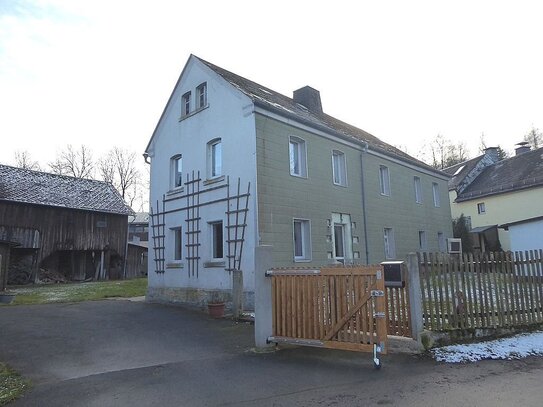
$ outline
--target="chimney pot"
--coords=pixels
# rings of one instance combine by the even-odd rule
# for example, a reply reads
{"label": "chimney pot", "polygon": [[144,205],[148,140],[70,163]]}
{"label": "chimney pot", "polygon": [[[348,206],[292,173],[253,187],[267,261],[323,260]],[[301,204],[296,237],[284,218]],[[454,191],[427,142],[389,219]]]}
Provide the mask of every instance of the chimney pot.
{"label": "chimney pot", "polygon": [[496,162],[499,161],[498,147],[488,147],[484,149],[484,151],[485,155],[491,158],[492,162]]}
{"label": "chimney pot", "polygon": [[294,102],[298,103],[306,107],[310,111],[314,113],[323,113],[323,111],[319,91],[308,86],[305,86],[293,92],[293,98]]}

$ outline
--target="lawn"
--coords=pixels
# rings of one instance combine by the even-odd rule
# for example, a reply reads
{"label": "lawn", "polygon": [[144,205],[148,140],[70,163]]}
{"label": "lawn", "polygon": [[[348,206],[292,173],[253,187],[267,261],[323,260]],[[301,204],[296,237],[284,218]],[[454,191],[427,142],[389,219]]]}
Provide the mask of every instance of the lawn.
{"label": "lawn", "polygon": [[39,285],[10,288],[10,291],[16,293],[17,295],[12,305],[38,304],[86,301],[117,297],[123,298],[132,297],[144,296],[147,288],[147,278],[137,278],[139,279],[107,281],[79,283],[73,283],[49,285]]}
{"label": "lawn", "polygon": [[8,366],[0,362],[0,406],[3,406],[21,396],[23,392],[27,390],[30,386],[28,381],[22,378],[19,374],[15,372]]}

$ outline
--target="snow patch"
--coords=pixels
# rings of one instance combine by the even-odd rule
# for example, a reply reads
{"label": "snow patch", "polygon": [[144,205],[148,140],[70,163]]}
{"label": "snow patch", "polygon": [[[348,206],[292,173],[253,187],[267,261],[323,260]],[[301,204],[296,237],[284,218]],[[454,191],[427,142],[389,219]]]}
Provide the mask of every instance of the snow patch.
{"label": "snow patch", "polygon": [[488,359],[499,359],[510,360],[523,358],[529,356],[539,355],[543,356],[543,332],[535,332],[533,333],[523,334],[508,338],[479,343],[460,345],[452,345],[434,349],[431,351],[436,360],[442,362],[450,363],[473,362]]}

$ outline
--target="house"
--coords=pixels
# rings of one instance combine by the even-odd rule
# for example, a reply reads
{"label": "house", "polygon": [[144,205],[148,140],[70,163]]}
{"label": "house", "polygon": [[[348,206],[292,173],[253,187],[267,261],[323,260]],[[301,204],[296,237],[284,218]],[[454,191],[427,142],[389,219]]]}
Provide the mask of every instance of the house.
{"label": "house", "polygon": [[[520,143],[514,156],[500,161],[495,148],[487,149],[483,155],[444,170],[451,175],[449,184],[452,217],[456,218],[463,214],[467,217],[471,228],[475,250],[517,250],[518,245],[512,243],[512,236],[519,230],[525,231],[538,225],[537,219],[543,215],[543,148],[532,150],[524,143]],[[543,229],[539,229],[542,234]]]}
{"label": "house", "polygon": [[335,263],[355,263],[372,264],[388,259],[402,259],[409,252],[420,250],[445,250],[446,239],[451,236],[450,206],[447,194],[447,176],[368,133],[324,113],[319,91],[307,86],[295,91],[290,98],[192,55],[186,64],[160,118],[144,155],[151,166],[151,198],[149,280],[148,299],[203,304],[214,293],[227,297],[242,283],[245,307],[251,308],[254,289],[254,248],[259,245],[273,245],[273,261],[276,267],[314,266]]}
{"label": "house", "polygon": [[149,226],[149,212],[139,212],[129,218],[128,233],[128,243],[127,270],[131,273],[126,278],[146,276],[148,271],[148,248]]}
{"label": "house", "polygon": [[40,269],[58,272],[70,280],[122,278],[125,272],[124,267],[127,245],[128,216],[134,212],[126,205],[119,194],[111,184],[100,181],[76,178],[23,169],[0,164],[0,240],[11,242],[15,246],[11,249],[10,260],[10,277],[17,283],[35,282]]}

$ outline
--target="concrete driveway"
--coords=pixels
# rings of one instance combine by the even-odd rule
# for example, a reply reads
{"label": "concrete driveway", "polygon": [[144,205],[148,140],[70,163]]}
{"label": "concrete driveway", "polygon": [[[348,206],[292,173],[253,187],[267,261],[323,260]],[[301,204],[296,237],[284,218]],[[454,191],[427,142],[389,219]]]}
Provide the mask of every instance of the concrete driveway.
{"label": "concrete driveway", "polygon": [[0,360],[8,363],[33,381],[34,388],[13,406],[328,406],[365,406],[370,405],[425,406],[500,406],[504,405],[541,406],[540,389],[543,366],[543,358],[531,358],[518,361],[493,361],[464,365],[439,364],[425,357],[402,355],[390,355],[383,358],[384,368],[379,371],[374,371],[370,355],[308,348],[292,348],[266,354],[256,354],[250,350],[253,345],[252,326],[224,320],[216,321],[203,314],[181,308],[135,302],[110,300],[73,304],[0,307]]}

